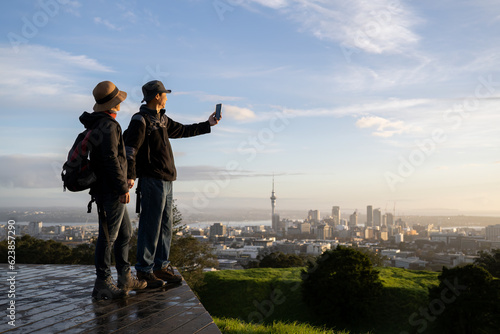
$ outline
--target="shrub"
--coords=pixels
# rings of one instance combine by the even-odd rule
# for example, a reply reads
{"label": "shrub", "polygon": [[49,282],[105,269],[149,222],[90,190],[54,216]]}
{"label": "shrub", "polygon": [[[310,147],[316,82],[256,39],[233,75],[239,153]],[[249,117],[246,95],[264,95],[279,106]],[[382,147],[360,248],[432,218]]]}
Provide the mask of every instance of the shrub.
{"label": "shrub", "polygon": [[439,277],[440,285],[429,290],[429,313],[436,324],[440,333],[460,334],[471,333],[497,333],[500,326],[500,281],[492,276],[489,272],[479,266],[471,265],[449,269],[445,267]]}
{"label": "shrub", "polygon": [[320,255],[315,263],[310,263],[306,271],[302,271],[302,291],[304,300],[328,325],[354,326],[362,321],[370,320],[374,303],[382,290],[382,283],[368,256],[360,251],[339,246],[334,250],[327,251]]}

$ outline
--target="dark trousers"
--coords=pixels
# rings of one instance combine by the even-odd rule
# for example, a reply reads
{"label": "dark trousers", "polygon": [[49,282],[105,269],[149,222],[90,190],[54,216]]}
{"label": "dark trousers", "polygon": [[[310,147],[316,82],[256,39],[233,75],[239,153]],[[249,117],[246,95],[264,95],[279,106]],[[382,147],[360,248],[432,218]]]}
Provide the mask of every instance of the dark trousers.
{"label": "dark trousers", "polygon": [[[115,262],[118,275],[126,274],[130,269],[130,264],[128,261],[129,243],[132,231],[131,224],[125,204],[120,203],[118,195],[107,194],[105,195],[97,195],[96,198],[99,214],[99,231],[95,253],[95,264],[97,277],[101,279],[105,279],[111,275],[111,254],[114,249]],[[109,237],[109,243],[106,236],[105,229],[107,229]]]}
{"label": "dark trousers", "polygon": [[141,211],[139,223],[137,249],[137,263],[135,267],[137,271],[149,272],[166,267],[169,263],[169,256],[172,237],[173,225],[173,215],[172,211],[173,201],[173,185],[171,181],[165,181],[152,178],[144,177],[140,179],[141,185]]}

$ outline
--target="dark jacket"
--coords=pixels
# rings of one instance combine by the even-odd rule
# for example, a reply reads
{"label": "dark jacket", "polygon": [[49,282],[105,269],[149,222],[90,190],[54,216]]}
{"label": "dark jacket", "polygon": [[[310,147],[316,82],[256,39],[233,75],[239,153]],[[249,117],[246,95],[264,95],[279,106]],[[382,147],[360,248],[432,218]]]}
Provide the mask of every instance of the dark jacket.
{"label": "dark jacket", "polygon": [[80,122],[87,128],[95,129],[92,133],[90,153],[90,157],[91,165],[96,174],[97,180],[90,192],[94,195],[103,194],[110,194],[123,195],[130,191],[127,184],[127,165],[125,149],[120,125],[113,117],[104,112],[95,112],[91,113],[85,112],[80,117]]}
{"label": "dark jacket", "polygon": [[[174,181],[176,178],[176,171],[173,154],[169,138],[182,138],[195,136],[211,132],[209,121],[188,125],[184,125],[174,121],[165,115],[165,109],[161,110],[159,116],[156,110],[152,110],[142,105],[139,112],[133,116],[126,132],[125,141],[128,164],[128,179],[134,179],[145,176],[168,181]],[[141,113],[147,114],[146,118]]]}

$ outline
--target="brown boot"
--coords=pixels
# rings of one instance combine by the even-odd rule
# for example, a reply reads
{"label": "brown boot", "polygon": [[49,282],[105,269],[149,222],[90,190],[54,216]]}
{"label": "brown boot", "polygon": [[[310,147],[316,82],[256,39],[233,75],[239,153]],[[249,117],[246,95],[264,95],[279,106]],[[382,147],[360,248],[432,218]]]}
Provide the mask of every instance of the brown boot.
{"label": "brown boot", "polygon": [[138,270],[137,275],[137,276],[139,280],[145,280],[147,283],[147,288],[158,288],[163,287],[165,283],[162,279],[156,277],[154,273],[139,271]]}
{"label": "brown boot", "polygon": [[119,288],[114,284],[111,276],[103,280],[98,278],[96,279],[94,287],[92,294],[92,297],[97,300],[116,299],[123,298],[127,296],[127,291]]}
{"label": "brown boot", "polygon": [[140,280],[137,278],[132,276],[129,270],[127,273],[119,276],[118,279],[118,285],[117,283],[118,288],[122,289],[126,291],[133,290],[138,290],[145,289],[147,286],[147,282],[144,280]]}
{"label": "brown boot", "polygon": [[182,281],[182,277],[174,273],[173,267],[169,264],[168,266],[163,268],[159,270],[156,270],[153,272],[155,276],[169,283],[179,283]]}

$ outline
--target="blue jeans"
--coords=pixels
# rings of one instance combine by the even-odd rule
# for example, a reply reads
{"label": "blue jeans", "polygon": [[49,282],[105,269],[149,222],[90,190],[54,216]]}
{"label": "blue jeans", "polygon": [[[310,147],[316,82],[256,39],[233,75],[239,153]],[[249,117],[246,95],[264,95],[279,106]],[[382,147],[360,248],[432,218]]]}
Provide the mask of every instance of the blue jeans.
{"label": "blue jeans", "polygon": [[173,194],[173,186],[171,181],[165,181],[158,179],[146,177],[141,177],[139,183],[141,194],[141,212],[139,222],[137,246],[137,263],[135,267],[137,271],[149,272],[166,267],[169,263],[169,256],[172,237],[173,213],[172,214]]}
{"label": "blue jeans", "polygon": [[126,274],[130,269],[130,263],[128,262],[129,244],[131,236],[131,224],[125,204],[120,203],[118,195],[105,194],[103,195],[96,195],[96,202],[101,211],[105,212],[106,216],[106,224],[109,236],[109,244],[104,231],[104,223],[102,213],[99,214],[99,232],[95,252],[95,264],[97,278],[104,279],[112,275],[110,268],[112,263],[111,254],[113,248],[115,257],[116,267],[118,275]]}

